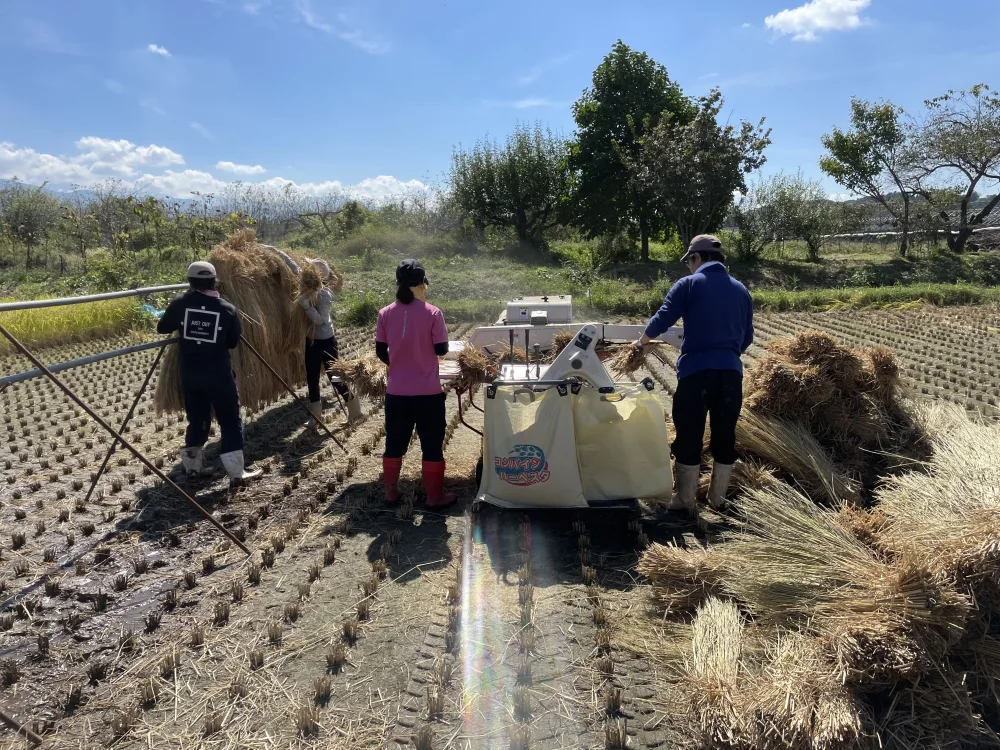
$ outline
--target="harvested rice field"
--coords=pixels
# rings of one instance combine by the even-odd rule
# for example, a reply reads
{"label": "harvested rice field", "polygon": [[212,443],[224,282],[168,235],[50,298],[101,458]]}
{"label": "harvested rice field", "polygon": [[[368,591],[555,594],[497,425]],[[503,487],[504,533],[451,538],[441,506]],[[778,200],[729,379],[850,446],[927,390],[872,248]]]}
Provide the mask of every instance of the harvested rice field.
{"label": "harvested rice field", "polygon": [[[121,447],[88,498],[111,439],[44,378],[16,384],[0,393],[5,440],[0,448],[0,587],[0,709],[55,748],[539,748],[914,748],[995,746],[1000,723],[1000,633],[990,616],[1000,605],[1000,471],[995,464],[1000,443],[1000,314],[996,310],[915,308],[903,311],[759,315],[749,368],[773,355],[766,344],[807,330],[827,332],[847,348],[888,347],[898,363],[898,395],[914,399],[912,424],[889,412],[884,440],[910,441],[891,459],[870,446],[888,444],[856,419],[833,436],[790,427],[777,438],[766,419],[741,434],[752,458],[738,475],[731,510],[692,518],[642,503],[632,511],[514,512],[472,505],[481,438],[460,424],[455,394],[448,395],[447,487],[461,497],[453,511],[432,513],[422,505],[416,440],[404,464],[404,503],[386,508],[380,486],[384,431],[378,390],[364,400],[365,420],[345,429],[334,401],[325,413],[346,454],[286,396],[245,415],[248,459],[265,469],[264,478],[230,494],[213,435],[205,459],[215,474],[186,480],[178,469],[184,415],[156,412],[154,377],[124,434],[253,551],[250,559]],[[59,376],[110,424],[121,425],[156,355],[145,352],[68,371]],[[634,379],[651,376],[667,409],[676,384],[673,349],[662,363],[649,357]],[[56,363],[136,342],[119,337],[43,350],[41,360]],[[373,330],[341,327],[337,335],[345,361],[371,353]],[[0,358],[0,374],[31,369],[19,356]],[[30,746],[8,726],[0,728],[2,747]],[[817,453],[813,461],[790,461],[789,444]],[[871,440],[858,455],[848,450],[858,435]],[[466,419],[480,428],[482,412],[469,408]],[[454,326],[452,338],[465,338],[474,326]],[[864,403],[878,406],[875,381]]]}

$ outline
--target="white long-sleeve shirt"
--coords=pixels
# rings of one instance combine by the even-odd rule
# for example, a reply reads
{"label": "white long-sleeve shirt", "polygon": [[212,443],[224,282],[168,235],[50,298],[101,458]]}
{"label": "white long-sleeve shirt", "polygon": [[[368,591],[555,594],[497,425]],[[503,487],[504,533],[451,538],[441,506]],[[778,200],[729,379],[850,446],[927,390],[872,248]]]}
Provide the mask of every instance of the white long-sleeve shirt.
{"label": "white long-sleeve shirt", "polygon": [[[336,298],[332,291],[324,287],[319,293],[315,306],[305,302],[310,305],[304,308],[305,313],[314,326],[313,338],[317,340],[324,340],[335,336],[332,322],[331,311],[333,302]],[[300,268],[296,261],[283,251],[277,249],[277,252],[282,258],[286,264],[297,276],[300,272]]]}

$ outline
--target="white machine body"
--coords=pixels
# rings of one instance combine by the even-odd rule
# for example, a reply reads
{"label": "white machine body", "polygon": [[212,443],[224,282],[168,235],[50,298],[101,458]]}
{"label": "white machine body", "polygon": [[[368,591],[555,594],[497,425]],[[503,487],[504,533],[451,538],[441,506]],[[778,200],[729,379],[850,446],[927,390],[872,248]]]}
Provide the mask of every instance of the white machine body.
{"label": "white machine body", "polygon": [[523,297],[507,303],[505,313],[500,322],[513,325],[524,324],[550,324],[571,323],[573,318],[572,296],[567,295]]}

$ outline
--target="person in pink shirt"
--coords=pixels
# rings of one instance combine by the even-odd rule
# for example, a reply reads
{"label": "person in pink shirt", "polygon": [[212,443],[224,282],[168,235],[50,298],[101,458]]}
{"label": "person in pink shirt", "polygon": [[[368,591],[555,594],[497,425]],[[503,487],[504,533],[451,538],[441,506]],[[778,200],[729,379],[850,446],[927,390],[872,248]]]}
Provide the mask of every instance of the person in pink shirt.
{"label": "person in pink shirt", "polygon": [[445,400],[439,377],[439,358],[448,353],[448,333],[441,310],[426,302],[427,280],[424,268],[416,259],[405,259],[396,268],[397,301],[379,311],[376,336],[376,354],[388,367],[387,393],[385,403],[386,446],[383,458],[386,502],[392,504],[399,500],[398,478],[415,426],[422,449],[422,474],[429,507],[438,508],[455,503],[456,495],[443,492],[445,469],[443,446],[446,429]]}

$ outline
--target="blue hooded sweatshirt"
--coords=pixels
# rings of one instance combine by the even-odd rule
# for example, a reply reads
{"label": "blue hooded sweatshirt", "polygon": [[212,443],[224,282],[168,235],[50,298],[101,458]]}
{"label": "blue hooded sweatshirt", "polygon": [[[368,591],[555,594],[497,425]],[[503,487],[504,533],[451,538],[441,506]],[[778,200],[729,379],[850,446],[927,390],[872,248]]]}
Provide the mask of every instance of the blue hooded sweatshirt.
{"label": "blue hooded sweatshirt", "polygon": [[730,276],[726,268],[721,263],[713,262],[700,267],[696,272],[677,281],[669,291],[662,306],[650,320],[644,333],[651,338],[659,337],[683,317],[684,337],[677,365],[677,375],[679,379],[703,370],[736,370],[742,372],[741,356],[753,341],[752,299],[744,285]]}

